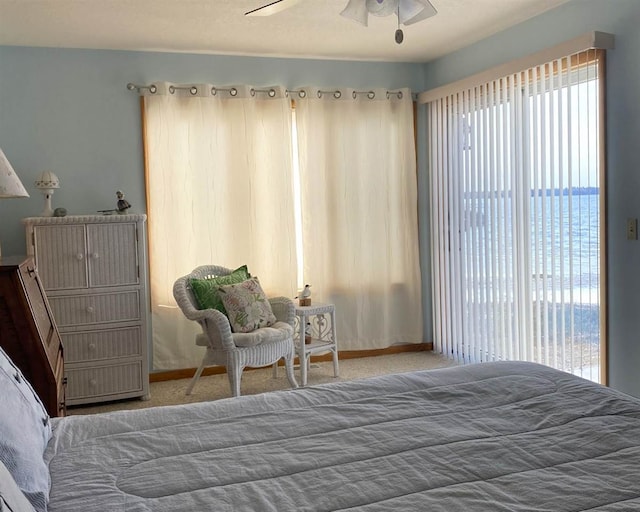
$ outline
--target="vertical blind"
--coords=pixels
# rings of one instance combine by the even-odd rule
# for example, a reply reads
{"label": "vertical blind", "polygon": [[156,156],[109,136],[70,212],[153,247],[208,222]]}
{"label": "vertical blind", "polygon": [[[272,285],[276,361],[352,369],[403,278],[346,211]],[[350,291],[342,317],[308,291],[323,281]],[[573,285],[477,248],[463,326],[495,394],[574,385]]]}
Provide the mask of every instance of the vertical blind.
{"label": "vertical blind", "polygon": [[534,361],[598,380],[601,332],[601,251],[600,238],[602,206],[600,89],[603,51],[588,50],[446,95],[428,103],[434,331],[435,349],[462,362],[505,360]]}

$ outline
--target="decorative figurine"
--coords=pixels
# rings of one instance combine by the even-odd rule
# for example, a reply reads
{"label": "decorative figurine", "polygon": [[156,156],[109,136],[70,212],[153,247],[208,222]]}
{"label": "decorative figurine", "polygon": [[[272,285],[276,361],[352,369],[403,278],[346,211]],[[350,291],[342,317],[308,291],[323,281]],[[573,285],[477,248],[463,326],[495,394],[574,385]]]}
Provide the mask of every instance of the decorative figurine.
{"label": "decorative figurine", "polygon": [[97,210],[104,215],[110,215],[114,213],[122,214],[126,214],[131,205],[124,197],[124,193],[120,190],[116,191],[117,199],[117,208],[113,209],[105,210]]}
{"label": "decorative figurine", "polygon": [[125,199],[124,198],[124,193],[120,190],[118,190],[116,194],[118,199],[117,204],[117,212],[120,214],[125,214],[127,210],[131,207],[130,203]]}
{"label": "decorative figurine", "polygon": [[302,306],[310,306],[311,304],[311,295],[310,286],[312,285],[306,284],[304,288],[299,294],[296,298],[299,299],[299,305]]}

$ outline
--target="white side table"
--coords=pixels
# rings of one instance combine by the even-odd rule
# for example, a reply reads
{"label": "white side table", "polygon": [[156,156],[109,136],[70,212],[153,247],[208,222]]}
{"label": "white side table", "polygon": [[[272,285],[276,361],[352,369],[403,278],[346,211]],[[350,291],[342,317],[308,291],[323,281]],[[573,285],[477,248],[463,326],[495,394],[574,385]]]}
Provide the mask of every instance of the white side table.
{"label": "white side table", "polygon": [[[296,316],[296,331],[298,339],[296,348],[299,357],[301,374],[301,385],[305,386],[307,382],[307,372],[309,368],[311,354],[331,351],[333,358],[334,376],[338,377],[339,373],[337,340],[335,330],[335,308],[333,304],[314,303],[310,306],[296,306],[295,310]],[[310,343],[305,343],[305,331],[308,323],[312,337]]]}

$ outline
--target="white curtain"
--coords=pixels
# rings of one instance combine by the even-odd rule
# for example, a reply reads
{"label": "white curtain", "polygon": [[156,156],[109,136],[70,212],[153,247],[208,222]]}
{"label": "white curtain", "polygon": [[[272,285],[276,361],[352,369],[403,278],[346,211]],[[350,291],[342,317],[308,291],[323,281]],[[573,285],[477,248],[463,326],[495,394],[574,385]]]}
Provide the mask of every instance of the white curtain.
{"label": "white curtain", "polygon": [[522,360],[539,362],[598,381],[601,334],[601,252],[600,237],[603,194],[600,104],[601,52],[587,51],[450,94],[429,103],[430,186],[434,313],[434,348],[461,361]]}
{"label": "white curtain", "polygon": [[422,318],[421,279],[418,250],[417,187],[413,107],[410,90],[392,91],[383,90],[357,91],[346,89],[326,92],[308,88],[305,97],[296,100],[296,119],[298,139],[302,217],[303,274],[305,283],[311,284],[314,300],[334,303],[336,307],[337,336],[342,350],[386,348],[393,344],[422,343]]}
{"label": "white curtain", "polygon": [[163,83],[155,85],[156,93],[147,92],[144,99],[146,155],[149,221],[151,300],[152,308],[154,369],[166,369],[196,367],[201,361],[203,348],[195,346],[194,338],[199,329],[196,323],[186,319],[177,307],[171,293],[174,280],[200,265],[213,264],[234,268],[246,263],[252,275],[258,276],[268,295],[294,296],[296,291],[296,252],[292,179],[291,116],[290,101],[280,86],[258,91],[242,85],[218,90],[207,84],[178,87]]}

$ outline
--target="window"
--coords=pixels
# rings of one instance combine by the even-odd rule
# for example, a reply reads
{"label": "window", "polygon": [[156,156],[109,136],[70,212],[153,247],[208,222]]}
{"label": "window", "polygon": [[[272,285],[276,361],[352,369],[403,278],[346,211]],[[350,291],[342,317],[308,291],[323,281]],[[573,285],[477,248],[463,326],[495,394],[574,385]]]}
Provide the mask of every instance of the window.
{"label": "window", "polygon": [[246,85],[222,88],[160,83],[144,100],[145,152],[149,222],[151,298],[155,369],[187,368],[199,364],[202,348],[192,343],[200,327],[176,309],[171,290],[176,279],[203,263],[235,268],[246,263],[268,294],[294,297],[304,281],[311,284],[315,299],[334,303],[341,347],[346,350],[377,349],[397,344],[422,342],[422,310],[416,210],[417,204],[415,146],[412,102],[410,90],[324,91],[308,88],[298,97],[294,114],[285,88],[257,89]]}

